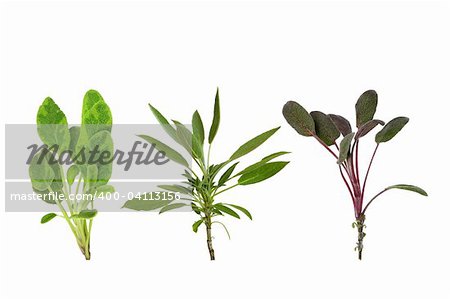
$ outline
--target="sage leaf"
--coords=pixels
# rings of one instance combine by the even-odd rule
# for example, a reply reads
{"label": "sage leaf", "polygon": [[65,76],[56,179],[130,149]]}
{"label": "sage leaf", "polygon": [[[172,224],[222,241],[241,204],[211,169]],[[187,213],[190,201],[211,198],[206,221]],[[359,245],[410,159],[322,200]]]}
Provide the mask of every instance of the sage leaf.
{"label": "sage leaf", "polygon": [[276,132],[280,127],[279,127],[272,129],[261,134],[255,137],[244,144],[237,149],[231,156],[229,160],[234,160],[239,158],[247,154],[252,151],[258,147],[262,144]]}
{"label": "sage leaf", "polygon": [[229,179],[235,168],[239,162],[236,162],[224,172],[220,178],[218,183],[218,187],[223,186],[227,181]]}
{"label": "sage leaf", "polygon": [[49,213],[45,215],[41,218],[41,224],[42,224],[46,223],[50,221],[54,218],[57,217],[57,214],[53,213]]}
{"label": "sage leaf", "polygon": [[201,220],[199,220],[193,223],[192,228],[195,233],[197,233],[199,227],[203,222],[202,218]]}
{"label": "sage leaf", "polygon": [[316,134],[326,145],[330,146],[334,144],[336,140],[340,136],[340,132],[335,125],[331,118],[327,115],[319,111],[312,111],[310,114],[314,121]]}
{"label": "sage leaf", "polygon": [[103,98],[98,91],[94,90],[88,90],[85,95],[83,100],[82,117],[82,123],[81,134],[86,134],[88,139],[97,133],[104,130],[110,132],[111,130],[113,120],[112,118],[112,114],[109,107],[106,103]]}
{"label": "sage leaf", "polygon": [[356,118],[357,128],[364,124],[373,119],[377,107],[378,97],[377,93],[373,90],[367,90],[360,96],[355,106],[356,114]]}
{"label": "sage leaf", "polygon": [[193,115],[192,118],[192,122],[193,134],[197,139],[200,143],[202,146],[204,143],[204,137],[205,139],[204,132],[204,128],[202,120],[197,110],[196,110]]}
{"label": "sage leaf", "polygon": [[251,171],[263,165],[277,157],[290,153],[290,152],[281,151],[267,156],[265,157],[261,160],[243,169],[243,170],[236,174],[236,176],[238,176]]}
{"label": "sage leaf", "polygon": [[339,115],[333,114],[329,114],[329,116],[332,120],[335,125],[342,135],[343,136],[345,136],[352,132],[352,128],[350,122],[345,118]]}
{"label": "sage leaf", "polygon": [[165,190],[174,192],[178,192],[182,194],[191,195],[192,195],[192,190],[189,189],[183,186],[179,185],[158,185],[158,187]]}
{"label": "sage leaf", "polygon": [[78,177],[78,175],[80,171],[77,165],[71,165],[68,170],[67,173],[67,181],[70,187],[74,182],[77,175]]}
{"label": "sage leaf", "polygon": [[265,180],[273,176],[284,168],[289,162],[280,161],[282,162],[272,162],[264,164],[250,171],[243,174],[238,180],[238,185],[247,185],[257,183]]}
{"label": "sage leaf", "polygon": [[47,156],[48,151],[42,150],[34,155],[29,166],[29,174],[33,188],[39,191],[45,191],[51,188],[51,184],[55,178],[55,174],[52,168],[49,164],[46,156]]}
{"label": "sage leaf", "polygon": [[166,133],[174,140],[178,142],[177,134],[175,129],[173,127],[161,113],[154,107],[150,104],[149,105],[149,106],[153,114],[160,124]]}
{"label": "sage leaf", "polygon": [[153,144],[158,151],[163,152],[169,159],[186,167],[190,167],[187,161],[183,158],[183,156],[162,142],[152,137],[145,135],[137,135],[141,138],[145,140],[151,144]]}
{"label": "sage leaf", "polygon": [[87,219],[91,219],[95,217],[97,214],[97,210],[86,210],[88,209],[80,211],[78,214],[73,215],[73,218]]}
{"label": "sage leaf", "polygon": [[305,136],[312,136],[315,132],[315,126],[314,121],[310,114],[299,104],[293,101],[288,101],[284,106],[282,111],[285,118],[291,127],[293,127],[300,135]]}
{"label": "sage leaf", "polygon": [[162,193],[160,192],[150,192],[136,197],[130,200],[126,201],[122,208],[126,208],[139,211],[149,211],[161,208],[171,203],[174,200],[168,200],[156,199],[156,194]]}
{"label": "sage leaf", "polygon": [[100,195],[110,193],[114,193],[115,191],[115,190],[114,186],[110,185],[103,185],[96,187],[95,192],[96,190],[97,195]]}
{"label": "sage leaf", "polygon": [[220,121],[220,106],[219,93],[219,89],[217,88],[215,99],[214,110],[214,114],[212,124],[209,133],[208,141],[210,145],[212,143],[217,133],[219,127]]}
{"label": "sage leaf", "polygon": [[203,150],[202,146],[198,140],[184,125],[177,121],[173,120],[175,124],[177,129],[176,129],[178,140],[179,140],[181,145],[194,157],[202,161],[203,159]]}
{"label": "sage leaf", "polygon": [[228,205],[240,211],[246,215],[250,220],[252,220],[252,216],[250,212],[246,209],[240,206],[232,204],[227,204],[229,203],[225,204]]}
{"label": "sage leaf", "polygon": [[344,162],[347,158],[349,154],[351,143],[355,133],[351,132],[353,133],[351,133],[347,135],[341,140],[340,145],[339,157],[337,163],[340,164]]}
{"label": "sage leaf", "polygon": [[378,125],[384,126],[385,123],[383,121],[375,119],[374,119],[372,120],[371,120],[366,123],[359,128],[355,135],[355,140],[357,140],[360,138],[365,136],[366,135]]}
{"label": "sage leaf", "polygon": [[396,184],[398,185],[393,185],[386,188],[386,190],[395,189],[400,189],[415,192],[424,196],[428,196],[427,192],[421,188],[417,186],[405,184]]}
{"label": "sage leaf", "polygon": [[235,211],[228,207],[222,204],[218,203],[213,206],[218,210],[222,212],[230,215],[236,218],[240,219],[240,216]]}
{"label": "sage leaf", "polygon": [[404,117],[398,117],[393,119],[386,124],[381,131],[377,133],[375,139],[376,143],[379,143],[386,142],[392,139],[397,133],[401,131],[404,126],[408,123],[409,119],[410,118]]}
{"label": "sage leaf", "polygon": [[69,148],[70,140],[70,135],[67,121],[66,117],[64,113],[54,101],[49,97],[47,97],[40,106],[38,110],[37,117],[37,128],[38,134],[41,140],[50,148],[54,146],[58,146],[58,152],[61,153]]}
{"label": "sage leaf", "polygon": [[182,207],[187,206],[187,204],[183,203],[175,203],[167,205],[166,205],[162,208],[161,209],[159,212],[159,214],[172,210],[181,208]]}

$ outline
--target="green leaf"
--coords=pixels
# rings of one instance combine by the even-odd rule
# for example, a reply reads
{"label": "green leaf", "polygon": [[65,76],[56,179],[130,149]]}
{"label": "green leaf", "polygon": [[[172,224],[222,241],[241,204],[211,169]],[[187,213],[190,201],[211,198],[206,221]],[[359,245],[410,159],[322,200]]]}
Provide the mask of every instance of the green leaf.
{"label": "green leaf", "polygon": [[359,128],[355,136],[355,140],[357,140],[362,137],[366,135],[378,125],[384,126],[385,123],[383,121],[374,119],[375,120],[371,120],[366,123]]}
{"label": "green leaf", "polygon": [[428,196],[428,193],[427,195],[426,191],[419,187],[413,185],[403,184],[398,184],[396,185],[390,186],[386,188],[386,190],[395,189],[400,189],[415,192],[424,196]]}
{"label": "green leaf", "polygon": [[103,185],[96,187],[95,192],[96,190],[97,195],[105,194],[110,193],[114,193],[115,191],[115,190],[114,186],[110,185]]}
{"label": "green leaf", "polygon": [[333,145],[336,140],[340,136],[340,132],[335,125],[331,118],[327,115],[319,111],[312,111],[310,114],[314,121],[316,134],[325,144],[329,146]]}
{"label": "green leaf", "polygon": [[239,158],[247,154],[252,151],[258,147],[274,134],[280,127],[279,127],[272,129],[261,134],[255,137],[244,144],[238,148],[238,150],[234,152],[231,156],[229,160],[234,160]]}
{"label": "green leaf", "polygon": [[70,187],[74,182],[77,175],[78,177],[78,175],[80,171],[77,165],[71,165],[68,170],[67,173],[67,181]]}
{"label": "green leaf", "polygon": [[46,223],[50,221],[54,218],[57,217],[57,214],[53,213],[49,213],[45,215],[41,218],[41,224],[42,224]]}
{"label": "green leaf", "polygon": [[88,209],[80,211],[78,214],[72,216],[73,218],[90,219],[94,218],[97,214],[98,213],[97,210],[86,210]]}
{"label": "green leaf", "polygon": [[305,136],[312,136],[315,132],[315,126],[314,121],[310,114],[299,104],[293,101],[288,101],[284,106],[282,111],[284,116],[287,121],[300,135]]}
{"label": "green leaf", "polygon": [[104,130],[98,132],[91,137],[88,142],[87,145],[88,150],[92,151],[96,151],[96,154],[92,156],[92,161],[101,160],[101,163],[96,163],[97,170],[97,174],[96,178],[88,178],[92,184],[89,186],[96,186],[106,184],[109,180],[112,174],[112,158],[114,154],[114,146],[111,134],[109,131]]}
{"label": "green leaf", "polygon": [[378,143],[386,142],[392,139],[397,133],[401,131],[404,126],[408,123],[409,119],[410,118],[404,117],[398,117],[393,119],[385,125],[381,131],[376,134],[375,141]]}
{"label": "green leaf", "polygon": [[189,189],[183,186],[179,185],[158,185],[158,187],[165,190],[174,192],[178,192],[182,194],[191,195],[192,195],[192,191]]}
{"label": "green leaf", "polygon": [[176,126],[177,130],[176,129],[178,139],[179,139],[181,145],[194,157],[202,161],[203,161],[203,150],[202,146],[198,140],[184,125],[179,122],[175,120],[173,120]]}
{"label": "green leaf", "polygon": [[243,174],[238,180],[238,185],[247,185],[257,183],[265,180],[273,176],[284,168],[289,162],[283,162],[271,162],[263,165]]}
{"label": "green leaf", "polygon": [[340,164],[344,162],[347,158],[349,154],[351,143],[355,133],[352,132],[344,137],[341,141],[340,144],[340,148],[339,157],[337,163]]}
{"label": "green leaf", "polygon": [[97,181],[98,173],[98,169],[96,165],[88,165],[87,168],[87,174],[85,178],[85,182],[89,184],[90,185],[96,182]]}
{"label": "green leaf", "polygon": [[72,157],[76,155],[77,154],[76,149],[76,148],[80,134],[80,126],[73,126],[69,129],[70,139],[69,149],[72,153]]}
{"label": "green leaf", "polygon": [[229,179],[235,168],[239,162],[236,162],[224,172],[220,178],[218,183],[218,187],[223,186],[227,181]]}
{"label": "green leaf", "polygon": [[356,121],[358,129],[362,125],[373,119],[374,115],[376,111],[378,99],[377,93],[373,90],[367,90],[360,96],[355,106],[356,114]]}
{"label": "green leaf", "polygon": [[58,152],[61,153],[69,148],[70,140],[70,135],[67,121],[66,117],[64,113],[54,101],[49,97],[47,97],[39,108],[37,115],[37,130],[41,140],[49,147],[56,145],[58,146]]}
{"label": "green leaf", "polygon": [[235,211],[230,208],[219,203],[215,204],[214,207],[218,210],[222,212],[230,215],[236,218],[240,219],[240,216]]}
{"label": "green leaf", "polygon": [[178,142],[176,131],[163,115],[154,107],[150,104],[149,105],[149,106],[152,112],[162,127],[171,138]]}
{"label": "green leaf", "polygon": [[197,233],[199,227],[203,222],[202,218],[201,220],[199,220],[194,223],[193,222],[192,228],[195,233]]}
{"label": "green leaf", "polygon": [[343,136],[345,136],[352,132],[352,128],[350,122],[342,116],[333,114],[329,114],[329,116],[332,120],[335,125],[342,135]]}
{"label": "green leaf", "polygon": [[183,158],[183,156],[165,144],[158,140],[146,135],[137,135],[141,138],[142,138],[151,144],[153,144],[157,150],[165,153],[165,154],[169,159],[186,167],[190,167],[187,161]]}
{"label": "green leaf", "polygon": [[46,150],[40,150],[32,159],[29,166],[29,174],[33,188],[39,191],[45,191],[51,188],[51,184],[55,178],[55,174],[52,168],[49,164],[47,159],[48,151]]}
{"label": "green leaf", "polygon": [[234,176],[235,177],[251,171],[263,165],[277,157],[290,153],[291,152],[279,151],[281,152],[274,153],[263,158],[262,160],[255,163],[245,168]]}
{"label": "green leaf", "polygon": [[174,200],[166,200],[158,199],[156,198],[156,194],[160,194],[164,192],[149,192],[136,197],[130,200],[126,201],[122,208],[126,208],[139,211],[149,211],[161,208],[171,203]]}
{"label": "green leaf", "polygon": [[109,107],[104,100],[100,93],[94,90],[88,90],[85,95],[83,100],[82,117],[82,126],[80,134],[86,134],[88,139],[95,135],[97,133],[104,130],[110,132],[111,130],[113,120],[112,118],[112,114]]}
{"label": "green leaf", "polygon": [[220,106],[219,93],[219,89],[217,88],[215,99],[214,112],[214,114],[212,124],[209,133],[208,141],[210,145],[212,143],[217,133],[219,127],[220,119]]}
{"label": "green leaf", "polygon": [[229,203],[225,204],[228,205],[240,211],[246,215],[250,220],[252,220],[252,216],[248,210],[240,206],[232,204],[227,204]]}
{"label": "green leaf", "polygon": [[177,209],[188,205],[184,203],[172,203],[174,204],[167,205],[162,208],[159,212],[159,214],[172,210]]}
{"label": "green leaf", "polygon": [[192,117],[192,122],[193,134],[197,139],[200,143],[202,146],[204,143],[204,137],[205,139],[204,132],[204,128],[202,120],[198,111],[195,111]]}

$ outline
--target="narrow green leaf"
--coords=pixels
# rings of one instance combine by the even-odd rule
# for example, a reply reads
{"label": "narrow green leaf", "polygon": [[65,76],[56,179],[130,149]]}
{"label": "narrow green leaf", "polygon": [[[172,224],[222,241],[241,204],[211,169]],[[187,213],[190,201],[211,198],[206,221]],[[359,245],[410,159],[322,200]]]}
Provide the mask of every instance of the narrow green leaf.
{"label": "narrow green leaf", "polygon": [[247,154],[252,151],[258,147],[274,134],[280,127],[279,127],[272,129],[261,134],[255,137],[244,144],[238,148],[238,150],[234,152],[231,156],[229,160],[234,160],[239,158]]}
{"label": "narrow green leaf", "polygon": [[46,223],[50,221],[54,218],[57,217],[57,214],[53,213],[49,213],[45,215],[41,218],[41,224],[42,224]]}
{"label": "narrow green leaf", "polygon": [[213,120],[209,133],[208,141],[210,145],[212,143],[217,133],[219,127],[220,119],[220,106],[219,93],[219,89],[217,88],[215,99],[214,112]]}
{"label": "narrow green leaf", "polygon": [[384,126],[385,123],[383,121],[375,119],[371,120],[361,126],[360,127],[355,135],[355,140],[357,140],[362,137],[366,135],[378,125]]}
{"label": "narrow green leaf", "polygon": [[337,163],[340,164],[344,162],[347,158],[349,154],[351,143],[355,133],[352,132],[344,137],[341,141],[340,144],[340,148],[339,157]]}
{"label": "narrow green leaf", "polygon": [[393,185],[386,188],[386,190],[395,189],[400,189],[415,192],[424,196],[428,196],[428,193],[427,195],[426,191],[419,187],[413,185],[403,184],[396,184],[398,185]]}
{"label": "narrow green leaf", "polygon": [[122,208],[126,208],[139,211],[149,211],[161,208],[171,203],[174,200],[168,200],[164,199],[165,197],[161,196],[161,192],[149,192],[136,197],[130,200],[126,201]]}
{"label": "narrow green leaf", "polygon": [[79,214],[73,215],[73,218],[90,219],[94,218],[97,214],[97,210],[93,209],[95,210],[83,210],[78,213]]}
{"label": "narrow green leaf", "polygon": [[202,161],[203,161],[203,150],[202,146],[198,140],[188,128],[181,123],[175,120],[173,120],[176,126],[176,131],[178,139],[179,140],[181,145],[194,157]]}
{"label": "narrow green leaf", "polygon": [[319,111],[312,111],[310,114],[314,121],[316,134],[325,144],[329,146],[333,145],[336,140],[340,136],[340,132],[335,125],[331,118],[327,115]]}
{"label": "narrow green leaf", "polygon": [[192,117],[192,122],[193,134],[197,139],[200,143],[202,146],[204,143],[204,137],[205,139],[204,132],[204,128],[202,120],[198,111],[195,111]]}
{"label": "narrow green leaf", "polygon": [[178,142],[176,131],[163,115],[154,107],[150,104],[149,105],[149,106],[153,114],[162,127],[171,138]]}
{"label": "narrow green leaf", "polygon": [[405,125],[409,122],[409,118],[405,117],[398,117],[393,119],[385,125],[381,131],[376,134],[375,141],[378,143],[386,142],[390,140],[400,132]]}
{"label": "narrow green leaf", "polygon": [[192,228],[195,233],[199,232],[198,231],[199,226],[203,223],[203,219],[202,219],[200,220],[199,220],[194,223],[193,222]]}
{"label": "narrow green leaf", "polygon": [[358,129],[362,125],[373,119],[374,115],[376,111],[378,99],[377,93],[373,90],[367,90],[360,96],[355,106],[356,114],[356,121]]}
{"label": "narrow green leaf", "polygon": [[172,203],[174,204],[167,205],[160,209],[159,214],[172,210],[177,209],[188,205],[184,203]]}
{"label": "narrow green leaf", "polygon": [[218,203],[213,206],[218,210],[222,212],[230,215],[236,218],[240,219],[240,216],[235,211],[228,207],[223,205],[223,204]]}
{"label": "narrow green leaf", "polygon": [[246,209],[240,206],[232,204],[227,204],[229,203],[225,204],[228,205],[240,211],[246,215],[250,220],[252,220],[252,216],[250,212]]}
{"label": "narrow green leaf", "polygon": [[262,160],[255,163],[245,168],[234,176],[235,177],[251,171],[263,165],[277,157],[290,153],[290,152],[281,151],[267,156],[262,159]]}
{"label": "narrow green leaf", "polygon": [[218,183],[218,187],[223,186],[227,181],[229,179],[235,168],[239,162],[236,162],[224,172],[220,178]]}
{"label": "narrow green leaf", "polygon": [[282,113],[287,121],[300,135],[305,136],[312,136],[315,132],[315,126],[314,121],[310,114],[299,104],[293,101],[289,101],[284,105]]}
{"label": "narrow green leaf", "polygon": [[192,195],[192,190],[189,189],[183,186],[179,185],[158,185],[158,187],[165,190],[174,192],[178,192],[182,194],[191,195]]}
{"label": "narrow green leaf", "polygon": [[284,168],[289,162],[272,162],[264,164],[257,168],[243,174],[238,180],[238,185],[247,185],[257,183],[265,180],[273,176]]}
{"label": "narrow green leaf", "polygon": [[186,167],[190,167],[189,166],[188,162],[184,159],[182,155],[177,152],[162,142],[152,137],[145,135],[137,135],[142,138],[151,144],[153,144],[157,150],[165,153],[165,154],[169,159]]}
{"label": "narrow green leaf", "polygon": [[78,175],[80,171],[77,165],[71,165],[68,170],[67,173],[67,181],[70,187],[72,185],[75,180],[76,176],[78,176]]}

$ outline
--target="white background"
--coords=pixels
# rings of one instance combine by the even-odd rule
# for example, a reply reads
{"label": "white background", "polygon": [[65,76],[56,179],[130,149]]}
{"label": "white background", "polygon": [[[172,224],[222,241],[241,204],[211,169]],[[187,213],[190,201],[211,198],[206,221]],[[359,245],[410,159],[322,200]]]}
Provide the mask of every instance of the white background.
{"label": "white background", "polygon": [[[204,231],[194,235],[190,225],[197,219],[190,213],[170,213],[162,216],[152,213],[130,213],[100,214],[94,224],[91,261],[85,262],[66,224],[57,219],[45,225],[39,224],[41,213],[1,213],[1,298],[93,298],[97,296],[117,298],[242,298],[246,297],[321,298],[449,298],[450,240],[448,181],[448,135],[449,5],[444,2],[357,2],[255,3],[135,3],[1,3],[1,123],[34,123],[37,108],[46,96],[51,96],[65,112],[70,122],[75,123],[80,120],[82,96],[90,88],[100,91],[110,106],[116,123],[156,123],[146,104],[150,101],[169,117],[188,122],[194,110],[198,108],[208,128],[212,117],[213,101],[216,85],[221,89],[222,119],[211,157],[217,162],[227,158],[239,145],[265,130],[282,125],[278,133],[243,161],[249,163],[278,150],[292,151],[288,158],[292,162],[277,176],[261,184],[235,189],[222,199],[242,205],[253,213],[254,221],[225,218],[232,237],[230,242],[219,226],[214,231],[217,261],[209,262]],[[287,100],[298,100],[308,109],[341,114],[354,121],[354,104],[361,92],[374,88],[379,94],[377,117],[387,121],[398,115],[410,116],[410,122],[394,140],[380,147],[369,181],[368,195],[372,195],[386,186],[397,183],[418,184],[430,192],[428,198],[404,191],[391,191],[374,203],[367,213],[367,233],[363,261],[358,260],[353,249],[356,239],[351,201],[337,171],[335,161],[313,140],[299,136],[284,121],[280,109]],[[361,153],[368,157],[374,146],[373,133],[365,138]]]}

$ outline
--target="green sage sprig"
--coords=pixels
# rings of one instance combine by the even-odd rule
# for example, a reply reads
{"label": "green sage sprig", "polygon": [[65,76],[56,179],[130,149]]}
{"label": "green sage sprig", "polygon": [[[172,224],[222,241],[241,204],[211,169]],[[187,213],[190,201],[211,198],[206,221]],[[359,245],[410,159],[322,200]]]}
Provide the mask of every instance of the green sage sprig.
{"label": "green sage sprig", "polygon": [[[37,115],[37,131],[44,145],[32,158],[29,168],[29,174],[34,192],[42,195],[46,203],[57,205],[62,215],[51,213],[44,215],[40,223],[46,223],[59,216],[65,219],[76,239],[78,245],[86,260],[91,259],[90,246],[93,218],[97,215],[97,211],[94,207],[94,197],[107,193],[114,192],[113,186],[107,184],[112,174],[112,163],[91,163],[86,159],[81,159],[80,151],[89,152],[94,149],[96,152],[91,161],[99,161],[99,157],[105,152],[113,154],[113,143],[111,135],[112,117],[110,110],[100,94],[94,90],[89,90],[85,95],[83,102],[82,111],[81,125],[69,127],[65,114],[51,98],[46,98],[39,108]],[[59,162],[66,156],[70,157],[72,163],[66,170]],[[62,196],[60,197],[51,197],[50,194]]]}
{"label": "green sage sprig", "polygon": [[[368,176],[376,153],[380,145],[390,140],[397,135],[410,120],[406,117],[396,117],[386,124],[381,120],[373,118],[375,114],[378,101],[377,93],[369,89],[360,96],[355,106],[356,114],[356,131],[353,131],[349,121],[340,115],[330,114],[325,114],[319,111],[308,112],[299,104],[293,101],[287,102],[283,108],[283,114],[288,123],[302,136],[313,137],[336,159],[341,176],[350,194],[354,206],[355,222],[351,225],[358,230],[358,240],[355,248],[358,252],[358,258],[362,259],[363,240],[366,235],[364,231],[367,209],[378,196],[391,189],[401,189],[415,192],[422,195],[427,196],[426,192],[422,189],[412,185],[400,184],[389,186],[377,194],[364,205],[365,192]],[[384,126],[375,136],[376,145],[365,175],[360,174],[359,157],[359,140],[379,125]],[[336,141],[342,136],[341,142]]]}
{"label": "green sage sprig", "polygon": [[[213,164],[210,159],[211,146],[218,131],[221,116],[220,111],[219,91],[217,90],[215,98],[214,113],[213,119],[208,136],[206,136],[202,120],[198,111],[194,112],[192,118],[192,131],[178,121],[174,120],[172,125],[154,106],[150,105],[150,109],[169,136],[189,153],[197,169],[193,169],[181,154],[155,138],[145,135],[138,135],[164,153],[167,157],[185,167],[184,177],[187,179],[180,184],[158,186],[167,193],[174,192],[190,198],[184,198],[180,200],[143,200],[141,196],[126,202],[124,207],[136,210],[149,210],[160,209],[160,213],[188,206],[197,214],[199,219],[193,223],[192,228],[196,233],[200,226],[205,225],[207,244],[211,260],[215,260],[215,254],[212,242],[212,228],[214,223],[223,227],[229,236],[228,230],[223,222],[218,219],[226,215],[240,219],[239,211],[252,220],[252,214],[243,207],[229,201],[223,202],[217,200],[219,195],[224,195],[225,192],[238,186],[250,185],[261,182],[273,176],[284,168],[290,162],[284,161],[272,161],[278,157],[286,154],[289,152],[278,152],[265,157],[259,161],[238,171],[239,159],[257,148],[273,135],[279,128],[275,128],[258,135],[241,146],[224,162]],[[156,191],[146,194],[145,198],[155,198]],[[170,195],[164,195],[164,199],[170,198]]]}

